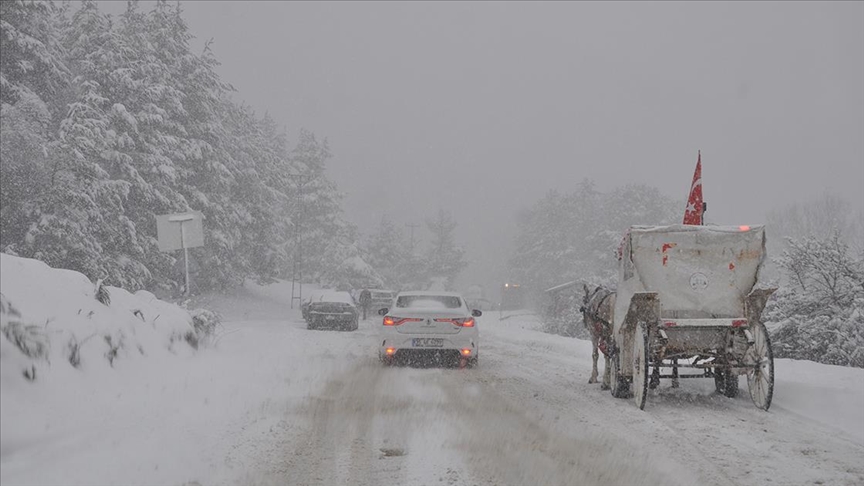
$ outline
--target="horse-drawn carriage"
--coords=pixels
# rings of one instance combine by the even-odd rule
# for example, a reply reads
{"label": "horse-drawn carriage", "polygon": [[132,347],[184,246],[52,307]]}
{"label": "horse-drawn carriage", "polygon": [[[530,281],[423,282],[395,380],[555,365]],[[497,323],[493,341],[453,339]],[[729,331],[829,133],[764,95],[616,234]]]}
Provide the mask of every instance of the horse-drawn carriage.
{"label": "horse-drawn carriage", "polygon": [[[659,227],[635,226],[630,229],[622,247],[618,285],[612,320],[611,385],[613,397],[633,397],[639,409],[644,408],[648,388],[656,386],[662,378],[697,378],[714,378],[717,391],[731,397],[737,396],[739,375],[746,375],[751,399],[757,407],[767,410],[771,404],[774,377],[772,352],[767,331],[761,320],[761,314],[767,300],[775,289],[756,289],[759,272],[765,257],[765,235],[763,226],[746,227],[674,225]],[[701,370],[698,374],[678,374],[678,368]],[[672,369],[672,374],[660,374],[661,368]]]}

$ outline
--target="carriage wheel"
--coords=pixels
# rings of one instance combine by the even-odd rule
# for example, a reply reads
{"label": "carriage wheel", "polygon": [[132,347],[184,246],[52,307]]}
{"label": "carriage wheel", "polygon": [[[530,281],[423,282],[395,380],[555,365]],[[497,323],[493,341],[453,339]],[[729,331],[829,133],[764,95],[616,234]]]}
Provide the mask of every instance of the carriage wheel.
{"label": "carriage wheel", "polygon": [[640,323],[636,328],[634,332],[633,339],[632,358],[633,364],[632,376],[633,382],[633,397],[636,404],[640,409],[644,409],[647,394],[648,380],[648,334],[646,331],[644,323]]}
{"label": "carriage wheel", "polygon": [[755,342],[746,351],[744,362],[749,365],[758,365],[754,368],[748,369],[747,376],[749,391],[753,403],[759,408],[766,410],[770,407],[773,395],[774,377],[774,366],[772,350],[768,333],[763,323],[759,322],[751,328]]}

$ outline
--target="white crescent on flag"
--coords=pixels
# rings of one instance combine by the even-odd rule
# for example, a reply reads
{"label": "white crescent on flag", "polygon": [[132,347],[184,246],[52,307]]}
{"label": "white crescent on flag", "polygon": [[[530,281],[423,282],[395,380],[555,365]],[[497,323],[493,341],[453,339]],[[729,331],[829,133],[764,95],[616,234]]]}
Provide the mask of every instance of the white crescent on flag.
{"label": "white crescent on flag", "polygon": [[698,180],[694,180],[692,184],[691,185],[691,190],[690,188],[691,194],[697,186],[701,186],[701,176]]}

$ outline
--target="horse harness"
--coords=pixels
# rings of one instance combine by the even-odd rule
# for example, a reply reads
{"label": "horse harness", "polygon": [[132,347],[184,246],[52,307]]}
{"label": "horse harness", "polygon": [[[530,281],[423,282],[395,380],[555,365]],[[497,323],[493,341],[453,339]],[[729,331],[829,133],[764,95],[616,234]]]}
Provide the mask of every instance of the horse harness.
{"label": "horse harness", "polygon": [[[611,330],[613,324],[599,316],[598,311],[602,306],[605,301],[613,292],[608,291],[600,300],[590,313],[589,309],[584,305],[579,308],[581,312],[591,318],[594,322],[594,331],[598,338],[598,348],[605,356],[607,353],[607,338],[604,332],[604,328],[600,325],[601,323]],[[598,287],[588,299],[588,303],[590,306],[591,301],[600,290],[602,288]]]}

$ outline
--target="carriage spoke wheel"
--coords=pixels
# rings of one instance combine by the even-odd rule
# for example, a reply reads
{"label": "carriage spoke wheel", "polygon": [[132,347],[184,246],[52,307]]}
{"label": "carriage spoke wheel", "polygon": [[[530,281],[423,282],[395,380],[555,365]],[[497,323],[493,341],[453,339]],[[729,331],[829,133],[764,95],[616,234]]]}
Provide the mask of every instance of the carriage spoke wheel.
{"label": "carriage spoke wheel", "polygon": [[648,335],[644,323],[640,323],[636,328],[633,337],[632,360],[632,376],[633,381],[632,390],[635,403],[639,409],[644,409],[647,394],[648,380]]}
{"label": "carriage spoke wheel", "polygon": [[763,323],[759,322],[751,328],[753,334],[754,342],[749,348],[745,356],[745,363],[756,367],[748,369],[747,377],[749,392],[753,403],[759,408],[766,410],[770,407],[773,395],[774,377],[774,366],[772,349],[767,331]]}

